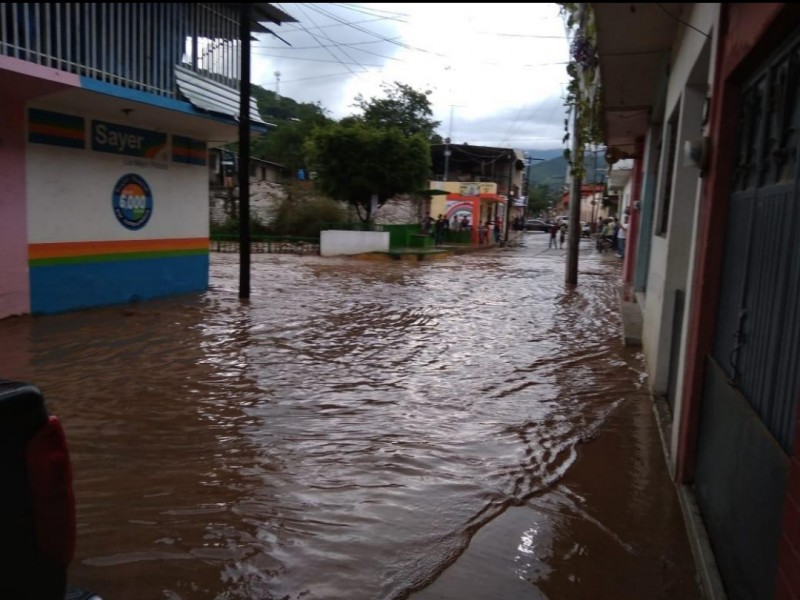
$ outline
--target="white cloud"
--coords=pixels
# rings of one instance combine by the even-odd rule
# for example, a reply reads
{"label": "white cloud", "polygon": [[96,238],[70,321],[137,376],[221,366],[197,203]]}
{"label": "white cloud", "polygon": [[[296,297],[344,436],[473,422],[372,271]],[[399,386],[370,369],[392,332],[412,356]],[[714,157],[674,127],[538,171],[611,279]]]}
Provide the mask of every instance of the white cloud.
{"label": "white cloud", "polygon": [[[265,87],[300,102],[319,102],[335,119],[354,113],[353,102],[358,93],[368,98],[381,95],[381,83],[399,81],[418,89],[430,89],[435,119],[442,121],[440,133],[447,136],[451,129],[453,142],[531,148],[556,148],[562,145],[564,113],[563,100],[568,52],[563,22],[557,5],[537,3],[511,4],[468,3],[458,4],[417,3],[403,4],[295,4],[277,4],[300,22],[273,29],[292,46],[286,46],[272,36],[262,36],[262,41],[254,44],[253,81]],[[280,71],[278,84],[274,72]]]}

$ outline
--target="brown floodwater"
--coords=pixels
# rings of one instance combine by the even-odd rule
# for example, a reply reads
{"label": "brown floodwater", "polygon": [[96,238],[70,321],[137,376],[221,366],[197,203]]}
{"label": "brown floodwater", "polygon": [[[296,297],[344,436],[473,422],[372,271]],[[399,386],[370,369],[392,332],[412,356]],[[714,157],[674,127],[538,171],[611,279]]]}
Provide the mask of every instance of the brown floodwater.
{"label": "brown floodwater", "polygon": [[[0,377],[22,379],[41,387],[51,411],[61,418],[71,447],[77,502],[78,546],[69,579],[111,600],[270,599],[519,598],[662,597],[662,580],[686,582],[665,597],[692,598],[689,550],[648,407],[641,355],[622,346],[618,302],[619,264],[598,258],[585,241],[577,289],[564,286],[564,251],[547,250],[546,235],[530,233],[526,245],[418,263],[281,255],[253,255],[252,300],[239,302],[237,255],[212,254],[211,287],[206,293],[54,316],[0,320]],[[623,581],[618,595],[566,593],[604,580]]]}

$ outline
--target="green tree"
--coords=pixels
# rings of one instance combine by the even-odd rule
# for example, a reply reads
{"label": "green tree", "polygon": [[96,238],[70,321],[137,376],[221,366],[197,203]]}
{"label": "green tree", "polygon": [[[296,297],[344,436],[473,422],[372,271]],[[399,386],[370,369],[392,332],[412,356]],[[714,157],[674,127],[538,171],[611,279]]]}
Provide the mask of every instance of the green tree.
{"label": "green tree", "polygon": [[294,174],[298,169],[306,167],[303,147],[315,127],[333,122],[318,103],[299,103],[290,98],[284,97],[258,86],[253,86],[253,95],[257,102],[259,112],[264,120],[276,125],[266,133],[254,139],[251,145],[251,156],[284,165]]}
{"label": "green tree", "polygon": [[431,142],[435,137],[441,139],[434,131],[442,122],[431,119],[433,114],[429,97],[431,90],[419,91],[405,84],[395,82],[391,84],[383,84],[382,88],[385,94],[385,98],[373,98],[367,101],[360,93],[355,100],[355,106],[363,110],[363,115],[355,118],[375,127],[386,128],[396,128],[408,136],[422,134],[426,141]]}
{"label": "green tree", "polygon": [[551,187],[543,183],[531,187],[529,190],[527,211],[529,215],[537,216],[548,211],[552,208],[554,202],[557,197],[557,193]]}
{"label": "green tree", "polygon": [[337,223],[344,220],[345,212],[343,205],[329,198],[315,194],[313,189],[304,182],[292,182],[285,185],[287,194],[284,199],[274,207],[271,215],[270,224],[275,233],[280,234],[308,237],[318,237],[322,229],[332,223]]}
{"label": "green tree", "polygon": [[310,170],[315,172],[315,184],[325,193],[332,198],[348,203],[355,208],[360,219],[366,223],[372,221],[372,209],[380,207],[389,199],[398,194],[416,191],[423,187],[430,171],[430,150],[427,140],[420,133],[410,136],[395,127],[379,128],[351,119],[346,119],[342,122],[317,129],[306,147]]}

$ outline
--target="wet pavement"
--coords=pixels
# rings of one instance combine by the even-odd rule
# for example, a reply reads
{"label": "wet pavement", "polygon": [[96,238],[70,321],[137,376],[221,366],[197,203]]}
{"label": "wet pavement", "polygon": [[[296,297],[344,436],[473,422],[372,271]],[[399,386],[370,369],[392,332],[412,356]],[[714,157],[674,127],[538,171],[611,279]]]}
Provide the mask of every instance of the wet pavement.
{"label": "wet pavement", "polygon": [[525,247],[497,249],[417,264],[284,255],[254,255],[252,300],[239,302],[237,255],[212,254],[212,285],[208,293],[56,316],[0,320],[0,376],[27,380],[42,388],[51,411],[61,417],[71,446],[78,510],[78,548],[70,579],[111,599],[358,599],[697,598],[694,569],[675,491],[667,474],[643,376],[642,355],[622,345],[618,299],[619,263],[599,258],[584,241],[577,289],[564,287],[564,251],[547,250],[546,234],[528,233]]}

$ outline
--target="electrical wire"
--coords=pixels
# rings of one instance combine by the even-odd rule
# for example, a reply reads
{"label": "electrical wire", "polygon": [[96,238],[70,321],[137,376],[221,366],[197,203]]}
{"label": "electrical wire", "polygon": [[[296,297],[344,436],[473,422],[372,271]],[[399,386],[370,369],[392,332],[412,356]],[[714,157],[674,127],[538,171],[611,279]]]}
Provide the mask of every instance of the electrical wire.
{"label": "electrical wire", "polygon": [[276,58],[288,60],[314,62],[332,64],[338,64],[364,67],[380,68],[384,66],[379,64],[365,64],[357,62],[345,62],[340,59],[335,60],[319,59],[307,57],[288,57],[258,52],[254,52],[252,53],[258,56],[262,56],[272,58]]}
{"label": "electrical wire", "polygon": [[[369,40],[371,41],[351,42],[338,42],[330,46],[345,46],[349,47],[361,45],[374,44],[378,44],[384,42],[381,40]],[[291,46],[292,50],[315,50],[319,48],[319,46]],[[271,50],[286,50],[285,46],[276,47],[274,46],[256,46],[260,49]],[[393,39],[398,39],[401,37],[399,36]]]}
{"label": "electrical wire", "polygon": [[[306,32],[306,28],[300,25],[293,27],[284,24],[281,28],[281,32],[286,33],[301,33]],[[309,28],[312,29],[327,29],[346,26],[351,24],[344,22],[335,23]],[[385,21],[386,19],[381,17],[381,18],[366,19],[352,22],[354,24],[370,23],[380,21]]]}
{"label": "electrical wire", "polygon": [[[327,52],[355,76],[358,77],[358,73],[357,73],[341,60],[341,58],[334,53],[330,48],[324,47],[323,49]],[[317,36],[306,29],[306,31],[322,48],[322,45]],[[306,14],[302,4],[297,4],[297,7],[305,14]],[[279,3],[277,7],[286,12],[284,8]],[[368,71],[365,67],[359,65],[365,73]],[[312,24],[316,27],[316,23],[309,17]],[[342,51],[345,55],[347,54],[343,51]],[[352,60],[352,57],[348,57]]]}
{"label": "electrical wire", "polygon": [[[347,9],[358,13],[373,16],[380,16],[384,19],[404,23],[408,23],[408,21],[398,18],[399,17],[409,17],[410,15],[406,13],[401,13],[372,8],[367,8],[362,6],[358,7],[343,3],[331,3],[332,5]],[[388,15],[395,15],[393,16],[386,16]]]}
{"label": "electrical wire", "polygon": [[678,22],[691,29],[699,33],[708,39],[711,37],[706,33],[687,22],[683,20],[679,17],[675,15],[670,12],[660,3],[655,4],[666,14],[670,17],[674,19]]}
{"label": "electrical wire", "polygon": [[319,8],[315,8],[318,12],[336,21],[350,26],[360,32],[370,35],[387,42],[410,50],[413,50],[437,56],[448,59],[449,57],[440,53],[435,52],[424,49],[411,46],[403,42],[398,42],[377,33],[353,24],[348,23],[339,17]]}
{"label": "electrical wire", "polygon": [[[372,42],[358,42],[358,44],[385,42],[410,50],[433,55],[449,60],[453,60],[453,57],[426,49],[412,46],[401,41],[398,41],[398,37],[390,38],[356,25],[358,22],[348,22],[336,15],[309,3],[307,7],[328,18],[337,21],[336,26],[347,26],[378,39]],[[513,65],[506,63],[476,61],[472,64],[479,64],[485,66],[494,66],[520,68],[536,68],[544,66],[558,66],[568,64],[567,60],[548,63]],[[352,49],[378,57],[399,62],[406,62],[401,59],[358,48]],[[317,39],[320,48],[348,46],[355,44],[339,43],[325,36],[330,41],[335,43],[331,46],[322,45]],[[319,26],[304,29],[311,35],[309,30],[317,30],[333,25]],[[565,39],[561,36],[546,36],[555,39]],[[349,57],[353,62],[358,64],[353,58]],[[271,47],[270,49],[286,49]],[[304,5],[298,4],[298,8]],[[518,34],[507,34],[516,36]],[[306,47],[310,49],[315,47]],[[520,37],[528,37],[520,35]]]}
{"label": "electrical wire", "polygon": [[[564,36],[529,34],[523,34],[499,32],[487,31],[471,31],[470,34],[481,35],[495,35],[503,37],[515,37],[535,39],[565,39]],[[377,16],[381,13],[376,11],[379,9],[373,9],[377,12],[371,12],[363,7],[355,7],[347,4],[339,3],[332,3],[333,5],[348,9],[366,15]],[[408,20],[388,16],[384,19],[401,23],[408,24]],[[392,13],[386,10],[384,14],[391,14],[408,17],[411,15],[404,13]]]}

